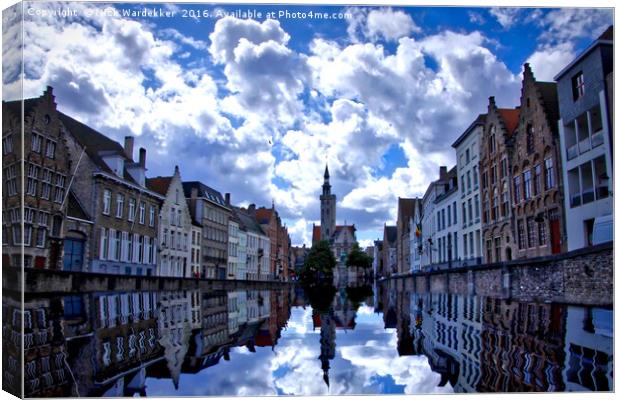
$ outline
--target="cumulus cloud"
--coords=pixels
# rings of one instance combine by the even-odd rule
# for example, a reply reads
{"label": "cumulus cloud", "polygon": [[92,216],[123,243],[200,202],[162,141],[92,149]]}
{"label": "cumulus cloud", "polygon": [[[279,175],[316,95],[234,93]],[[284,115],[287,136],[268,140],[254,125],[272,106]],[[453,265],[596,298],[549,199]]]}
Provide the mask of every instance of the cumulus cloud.
{"label": "cumulus cloud", "polygon": [[544,81],[553,81],[554,76],[556,75],[567,65],[574,59],[576,55],[573,50],[573,46],[569,43],[565,43],[554,46],[548,45],[539,47],[526,61],[530,64],[537,80]]}
{"label": "cumulus cloud", "polygon": [[607,27],[613,24],[613,14],[610,9],[580,8],[562,8],[550,11],[543,17],[538,19],[539,25],[544,28],[541,39],[552,43],[560,43],[581,38],[589,38],[594,39],[604,32]]}
{"label": "cumulus cloud", "polygon": [[515,24],[522,13],[522,9],[518,8],[496,7],[492,7],[489,12],[497,21],[503,28],[509,28]]}
{"label": "cumulus cloud", "polygon": [[408,36],[413,33],[420,33],[421,29],[413,20],[410,15],[398,10],[394,10],[391,8],[369,9],[358,7],[351,7],[346,10],[352,17],[348,19],[347,31],[350,39],[354,42],[359,42],[365,40],[376,41],[380,40],[391,41],[397,41],[399,38]]}

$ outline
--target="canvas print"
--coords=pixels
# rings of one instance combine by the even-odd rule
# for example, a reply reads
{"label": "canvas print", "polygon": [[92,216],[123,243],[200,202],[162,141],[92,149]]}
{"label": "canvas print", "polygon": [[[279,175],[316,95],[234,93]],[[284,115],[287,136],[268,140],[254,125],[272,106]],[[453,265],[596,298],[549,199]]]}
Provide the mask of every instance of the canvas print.
{"label": "canvas print", "polygon": [[614,391],[613,254],[614,8],[580,7],[545,8],[456,6],[314,4],[33,1],[6,6],[2,15],[2,389],[16,397],[59,397],[355,395]]}

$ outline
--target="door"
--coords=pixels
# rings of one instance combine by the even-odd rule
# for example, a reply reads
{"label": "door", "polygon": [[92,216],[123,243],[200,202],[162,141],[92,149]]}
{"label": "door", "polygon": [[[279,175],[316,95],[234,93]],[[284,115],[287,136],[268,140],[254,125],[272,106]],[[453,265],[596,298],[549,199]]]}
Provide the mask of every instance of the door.
{"label": "door", "polygon": [[560,223],[559,219],[553,219],[550,221],[551,241],[551,246],[552,254],[560,253],[561,249],[560,236]]}
{"label": "door", "polygon": [[83,265],[84,241],[80,240],[73,239],[67,238],[64,242],[63,270],[68,271],[81,271]]}

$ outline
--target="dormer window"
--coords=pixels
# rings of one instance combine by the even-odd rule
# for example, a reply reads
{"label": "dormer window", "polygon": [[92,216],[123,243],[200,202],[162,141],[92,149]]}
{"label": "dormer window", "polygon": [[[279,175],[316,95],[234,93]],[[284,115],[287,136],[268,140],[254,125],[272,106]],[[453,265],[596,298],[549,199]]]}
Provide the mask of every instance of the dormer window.
{"label": "dormer window", "polygon": [[583,96],[585,92],[585,86],[583,74],[582,72],[578,72],[575,76],[572,77],[572,86],[573,100],[576,101],[582,97],[584,97]]}

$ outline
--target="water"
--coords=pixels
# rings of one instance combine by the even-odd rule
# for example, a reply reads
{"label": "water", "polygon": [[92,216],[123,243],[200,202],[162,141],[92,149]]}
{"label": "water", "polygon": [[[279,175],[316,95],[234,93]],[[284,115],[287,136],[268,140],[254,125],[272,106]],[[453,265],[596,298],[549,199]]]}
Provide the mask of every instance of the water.
{"label": "water", "polygon": [[194,396],[451,393],[456,392],[613,391],[613,353],[612,310],[572,305],[525,303],[488,298],[442,294],[415,294],[404,289],[401,281],[382,285],[351,287],[322,286],[308,291],[298,286],[283,286],[269,290],[89,293],[71,296],[27,298],[23,316],[10,297],[3,298],[3,389],[14,391],[19,380],[19,342],[10,339],[23,317],[25,328],[25,395],[30,397],[105,396]]}

